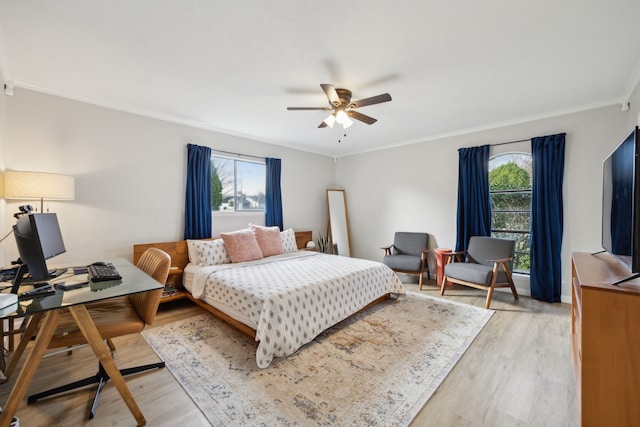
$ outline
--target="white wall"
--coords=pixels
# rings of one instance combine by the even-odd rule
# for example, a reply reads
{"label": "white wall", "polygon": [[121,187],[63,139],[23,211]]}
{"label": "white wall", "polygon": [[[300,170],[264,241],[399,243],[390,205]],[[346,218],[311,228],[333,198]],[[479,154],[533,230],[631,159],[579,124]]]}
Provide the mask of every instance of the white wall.
{"label": "white wall", "polygon": [[[6,96],[2,88],[0,91],[0,171],[5,169],[5,163],[6,119]],[[10,231],[10,223],[8,219],[10,216],[8,213],[6,204],[3,197],[0,201],[0,234],[3,236]],[[0,243],[0,262],[6,258],[6,244]],[[0,175],[0,195],[3,195],[3,181]],[[4,85],[0,77],[0,88]],[[0,263],[0,267],[4,267],[4,263]]]}
{"label": "white wall", "polygon": [[630,98],[630,110],[628,116],[628,126],[629,130],[636,126],[640,126],[640,81]]}
{"label": "white wall", "polygon": [[[9,170],[32,170],[68,174],[76,177],[76,201],[44,203],[58,214],[68,253],[55,258],[55,264],[67,265],[122,256],[131,260],[132,244],[178,240],[183,238],[186,144],[191,143],[249,155],[282,158],[282,189],[284,226],[300,230],[311,230],[317,233],[326,229],[327,215],[325,190],[333,185],[334,162],[332,158],[135,115],[17,88],[14,96],[6,98],[6,125],[5,168]],[[215,217],[214,234],[238,228],[238,224]],[[8,238],[5,244],[12,258],[16,256],[15,243]],[[9,201],[7,218],[24,202]],[[254,218],[242,218],[240,222],[245,227]]]}
{"label": "white wall", "polygon": [[[600,249],[601,193],[601,162],[636,123],[640,108],[640,94],[637,89],[631,100],[631,110],[626,113],[614,106],[442,139],[339,158],[335,164],[331,158],[112,110],[62,98],[16,88],[14,97],[0,96],[0,161],[4,169],[45,171],[69,174],[76,176],[76,200],[72,202],[52,202],[48,204],[52,211],[58,212],[68,252],[55,260],[62,265],[120,256],[131,259],[131,244],[182,239],[186,152],[188,142],[228,151],[258,156],[280,157],[283,161],[282,182],[285,227],[314,230],[314,238],[327,230],[326,188],[345,188],[354,256],[381,261],[383,252],[378,248],[392,242],[394,231],[406,230],[425,231],[432,234],[432,247],[453,247],[455,243],[458,148],[517,140],[563,132],[567,133],[564,188],[565,222],[563,245],[563,300],[569,301],[570,255],[572,251],[595,251]],[[259,222],[260,218],[248,217],[222,218],[215,216],[213,234],[238,228],[250,221]],[[11,215],[22,202],[11,202],[0,205],[4,230],[9,229],[13,219]],[[3,264],[16,256],[15,245],[10,238],[2,244]],[[495,147],[492,153],[527,150],[527,143]],[[529,294],[527,277],[518,279],[517,286],[522,294]]]}
{"label": "white wall", "polygon": [[[596,251],[600,249],[601,198],[601,162],[606,156],[630,130],[628,123],[630,112],[623,113],[618,105],[580,113],[572,114],[453,137],[340,158],[336,167],[336,187],[346,189],[354,256],[381,261],[384,252],[379,247],[392,243],[394,231],[422,231],[432,234],[432,247],[452,248],[455,244],[458,167],[458,148],[500,143],[565,132],[566,138],[564,191],[564,231],[562,257],[563,279],[562,300],[570,302],[570,255],[572,251]],[[524,151],[521,144],[492,147],[492,154],[509,151]],[[517,280],[517,287],[522,294],[529,295],[528,281],[525,275]],[[435,263],[431,258],[430,263],[433,272]]]}

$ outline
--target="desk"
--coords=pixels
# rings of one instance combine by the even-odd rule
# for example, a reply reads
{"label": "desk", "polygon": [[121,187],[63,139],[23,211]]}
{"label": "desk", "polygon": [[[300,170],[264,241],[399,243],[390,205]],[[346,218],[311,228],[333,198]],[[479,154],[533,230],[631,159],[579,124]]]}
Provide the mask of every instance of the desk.
{"label": "desk", "polygon": [[[24,336],[31,337],[40,323],[40,329],[36,337],[32,350],[29,354],[0,416],[0,427],[8,426],[20,404],[36,372],[42,358],[57,327],[62,309],[68,309],[89,344],[139,425],[145,425],[146,421],[126,383],[104,344],[101,336],[85,306],[87,303],[159,289],[164,287],[145,273],[124,259],[120,258],[111,261],[122,276],[122,280],[96,283],[91,282],[85,287],[69,291],[56,290],[55,294],[38,297],[30,300],[20,301],[14,305],[0,310],[0,319],[8,319],[20,316],[31,315],[32,317]],[[7,377],[11,375],[28,343],[29,339],[22,339],[8,366]],[[64,274],[51,282],[62,282],[73,283],[87,280],[86,275]]]}

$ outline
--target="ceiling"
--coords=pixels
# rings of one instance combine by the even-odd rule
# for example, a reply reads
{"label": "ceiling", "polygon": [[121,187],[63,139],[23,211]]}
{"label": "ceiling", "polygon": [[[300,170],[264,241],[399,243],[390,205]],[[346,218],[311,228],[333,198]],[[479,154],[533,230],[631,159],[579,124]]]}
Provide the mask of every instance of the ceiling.
{"label": "ceiling", "polygon": [[[276,1],[162,0],[57,0],[0,0],[0,73],[8,87],[28,88],[100,105],[326,155],[340,156],[607,105],[625,103],[640,78],[640,38],[638,34],[640,0],[483,0],[441,0],[393,2],[386,0],[280,0]],[[379,119],[373,126],[357,122],[343,135],[337,128],[316,128],[328,113],[321,111],[286,111],[287,106],[329,106],[320,83],[351,89],[355,100],[389,92],[394,101],[360,108],[360,112]]]}

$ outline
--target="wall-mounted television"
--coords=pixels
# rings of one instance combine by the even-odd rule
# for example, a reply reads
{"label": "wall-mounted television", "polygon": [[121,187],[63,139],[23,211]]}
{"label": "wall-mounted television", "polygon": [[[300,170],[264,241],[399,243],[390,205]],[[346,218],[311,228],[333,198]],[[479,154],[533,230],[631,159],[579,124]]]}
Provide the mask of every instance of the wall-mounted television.
{"label": "wall-mounted television", "polygon": [[640,133],[637,126],[613,151],[603,162],[602,232],[602,247],[626,267],[633,274],[627,280],[640,276],[640,166],[637,162],[640,148]]}

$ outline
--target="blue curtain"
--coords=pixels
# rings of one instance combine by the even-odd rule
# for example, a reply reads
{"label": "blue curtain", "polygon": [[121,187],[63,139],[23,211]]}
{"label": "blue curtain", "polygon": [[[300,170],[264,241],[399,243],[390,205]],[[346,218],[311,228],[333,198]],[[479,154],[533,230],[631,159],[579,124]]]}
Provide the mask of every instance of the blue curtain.
{"label": "blue curtain", "polygon": [[281,159],[271,158],[265,158],[266,168],[266,184],[265,207],[265,226],[277,226],[283,231],[283,220],[281,194]]}
{"label": "blue curtain", "polygon": [[476,147],[464,148],[459,149],[458,207],[457,214],[457,228],[456,251],[466,250],[470,236],[490,236],[491,230],[491,208],[489,190],[489,165],[490,145]]}
{"label": "blue curtain", "polygon": [[185,207],[185,224],[184,239],[193,239],[208,238],[212,237],[212,213],[211,190],[211,148],[189,144],[187,146],[187,173]]}
{"label": "blue curtain", "polygon": [[533,180],[532,193],[531,232],[531,261],[530,280],[531,294],[533,298],[549,302],[561,302],[561,250],[563,230],[563,197],[562,193],[565,143],[565,133],[556,135],[532,138]]}

